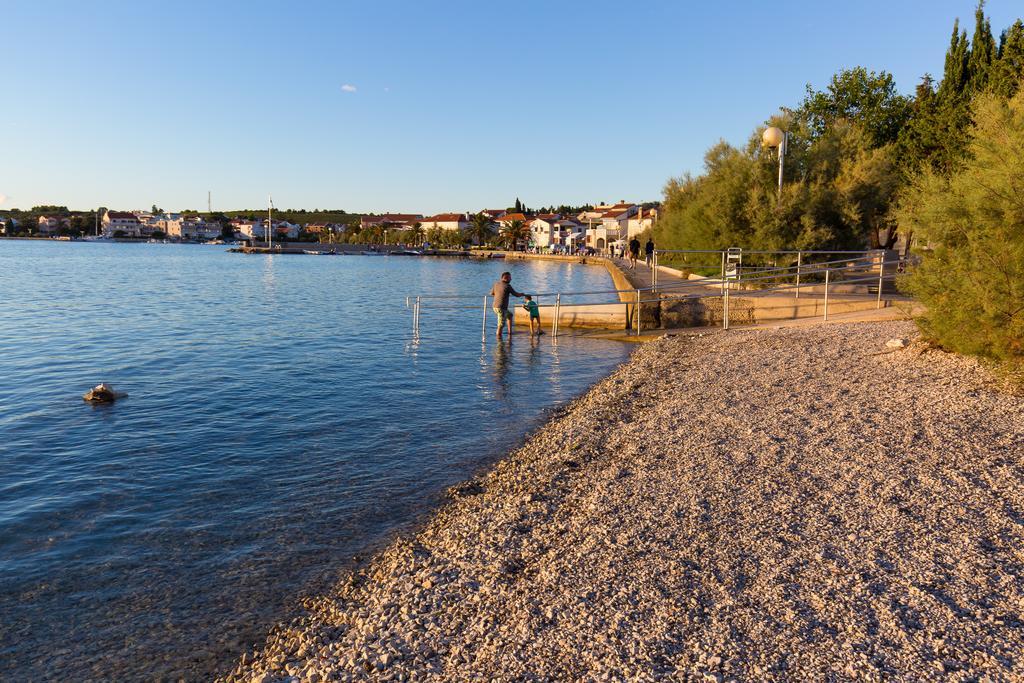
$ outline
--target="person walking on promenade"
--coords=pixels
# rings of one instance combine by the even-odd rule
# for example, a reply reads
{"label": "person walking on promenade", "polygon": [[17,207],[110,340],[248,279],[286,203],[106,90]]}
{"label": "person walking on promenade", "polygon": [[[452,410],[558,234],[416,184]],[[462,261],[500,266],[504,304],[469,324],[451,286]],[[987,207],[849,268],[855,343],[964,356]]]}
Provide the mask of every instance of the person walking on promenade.
{"label": "person walking on promenade", "polygon": [[500,279],[492,287],[490,294],[493,298],[492,307],[498,319],[496,335],[500,340],[502,336],[503,327],[507,325],[510,340],[512,335],[513,314],[509,307],[509,296],[524,297],[522,293],[516,291],[511,285],[511,272],[502,272]]}
{"label": "person walking on promenade", "polygon": [[645,245],[646,266],[653,267],[654,259],[655,245],[652,238],[649,237]]}
{"label": "person walking on promenade", "polygon": [[639,254],[641,245],[639,240],[634,236],[629,243],[629,250],[630,254],[629,261],[631,269],[635,269]]}

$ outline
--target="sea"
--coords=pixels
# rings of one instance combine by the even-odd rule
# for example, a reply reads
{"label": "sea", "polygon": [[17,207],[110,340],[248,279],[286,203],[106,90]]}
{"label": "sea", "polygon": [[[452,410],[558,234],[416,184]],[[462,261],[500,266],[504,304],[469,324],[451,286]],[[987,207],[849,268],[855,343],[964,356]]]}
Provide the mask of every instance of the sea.
{"label": "sea", "polygon": [[[323,591],[397,534],[408,533],[444,500],[444,489],[488,467],[545,424],[551,412],[579,395],[629,357],[628,345],[583,335],[532,338],[520,330],[511,342],[496,342],[483,297],[502,270],[512,271],[514,287],[531,292],[608,290],[613,285],[604,267],[574,263],[403,256],[245,255],[220,246],[0,240],[0,680],[208,680],[230,669],[241,654],[262,642],[274,625],[295,616],[300,598]],[[128,395],[111,405],[87,405],[81,394],[103,381]],[[418,335],[406,297],[457,294],[466,298],[422,299]]]}

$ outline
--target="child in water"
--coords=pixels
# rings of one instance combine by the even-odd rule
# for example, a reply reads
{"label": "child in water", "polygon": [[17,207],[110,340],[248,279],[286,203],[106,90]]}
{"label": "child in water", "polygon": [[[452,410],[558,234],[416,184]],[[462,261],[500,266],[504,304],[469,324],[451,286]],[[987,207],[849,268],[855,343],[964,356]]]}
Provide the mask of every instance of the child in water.
{"label": "child in water", "polygon": [[522,307],[529,313],[529,318],[531,330],[531,335],[538,335],[545,334],[541,328],[538,304],[532,300],[531,295],[525,295],[525,302]]}

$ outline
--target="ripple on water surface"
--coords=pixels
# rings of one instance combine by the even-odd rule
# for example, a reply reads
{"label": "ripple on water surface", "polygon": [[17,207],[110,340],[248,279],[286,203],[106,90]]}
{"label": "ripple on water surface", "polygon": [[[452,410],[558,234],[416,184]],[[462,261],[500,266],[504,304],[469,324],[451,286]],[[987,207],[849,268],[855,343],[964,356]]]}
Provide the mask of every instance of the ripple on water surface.
{"label": "ripple on water surface", "polygon": [[[534,342],[524,335],[511,344],[480,343],[480,298],[467,309],[423,308],[421,340],[412,341],[405,295],[432,292],[483,293],[502,270],[512,270],[516,287],[533,291],[606,289],[610,281],[602,267],[538,262],[511,263],[420,258],[241,256],[217,247],[0,241],[0,288],[7,293],[0,325],[0,632],[0,676],[41,676],[54,679],[204,677],[227,665],[287,613],[295,595],[324,587],[350,560],[429,508],[443,489],[504,452],[543,420],[545,410],[574,397],[625,359],[628,349],[618,343],[566,338]],[[79,394],[102,379],[130,394],[113,406],[85,406]]]}

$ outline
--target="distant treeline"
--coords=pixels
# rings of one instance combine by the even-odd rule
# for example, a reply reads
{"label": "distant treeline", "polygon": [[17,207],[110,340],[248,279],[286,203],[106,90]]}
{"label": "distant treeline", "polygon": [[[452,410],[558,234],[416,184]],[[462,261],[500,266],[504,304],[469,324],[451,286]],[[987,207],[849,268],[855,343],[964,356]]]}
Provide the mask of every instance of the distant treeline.
{"label": "distant treeline", "polygon": [[[278,209],[274,208],[273,213],[274,220],[282,220],[301,225],[312,223],[336,224],[354,227],[358,225],[362,214],[349,213],[343,210],[335,209],[322,210],[318,209],[311,210],[301,209]],[[204,212],[196,212],[203,216],[206,221],[224,221],[238,218],[252,220],[261,220],[267,217],[268,209],[250,209],[208,213]]]}

